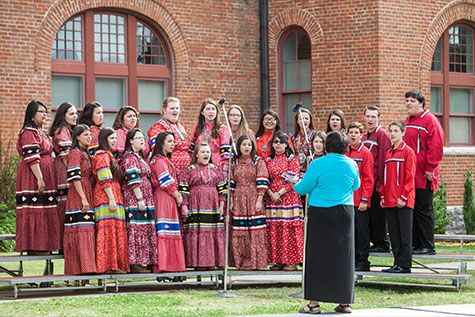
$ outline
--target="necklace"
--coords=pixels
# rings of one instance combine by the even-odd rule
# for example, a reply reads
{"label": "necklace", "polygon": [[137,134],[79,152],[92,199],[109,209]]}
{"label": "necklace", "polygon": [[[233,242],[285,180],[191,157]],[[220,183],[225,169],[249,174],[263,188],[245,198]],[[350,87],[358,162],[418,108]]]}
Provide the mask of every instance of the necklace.
{"label": "necklace", "polygon": [[212,129],[208,132],[206,127],[206,123],[205,123],[203,131],[203,142],[208,143],[209,143],[209,140],[211,135]]}
{"label": "necklace", "polygon": [[200,171],[201,178],[205,184],[205,185],[209,186],[211,183],[211,178],[210,165],[209,162],[207,166],[208,168],[208,180],[206,180],[204,175],[200,166],[198,164],[199,173]]}
{"label": "necklace", "polygon": [[[185,136],[183,134],[180,130],[180,129],[175,128],[172,122],[165,118],[163,118],[166,125],[170,127],[173,131],[174,132],[180,137],[180,139],[184,141],[185,140]],[[178,128],[178,124],[177,122],[177,126]]]}

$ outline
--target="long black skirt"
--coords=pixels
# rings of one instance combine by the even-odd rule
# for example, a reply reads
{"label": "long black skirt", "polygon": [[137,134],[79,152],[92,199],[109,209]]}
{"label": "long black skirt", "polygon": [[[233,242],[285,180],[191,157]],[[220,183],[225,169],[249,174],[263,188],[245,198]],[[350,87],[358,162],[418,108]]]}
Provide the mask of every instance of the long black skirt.
{"label": "long black skirt", "polygon": [[305,299],[310,300],[348,304],[353,303],[354,297],[354,207],[347,205],[340,205],[327,208],[310,206],[308,212],[308,229],[306,245],[305,270],[305,288],[304,293]]}

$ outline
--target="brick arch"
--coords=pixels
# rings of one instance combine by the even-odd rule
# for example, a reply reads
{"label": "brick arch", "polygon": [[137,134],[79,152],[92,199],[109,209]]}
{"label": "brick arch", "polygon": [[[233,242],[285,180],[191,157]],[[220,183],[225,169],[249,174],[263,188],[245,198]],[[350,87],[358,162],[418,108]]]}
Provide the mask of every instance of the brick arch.
{"label": "brick arch", "polygon": [[440,11],[435,17],[428,28],[421,50],[420,57],[420,69],[419,73],[420,85],[420,89],[424,91],[429,91],[430,85],[430,78],[432,58],[437,42],[447,28],[454,23],[458,21],[465,20],[475,22],[475,4],[470,3],[466,0],[457,0],[448,4],[443,8]]}
{"label": "brick arch", "polygon": [[278,37],[284,30],[290,26],[295,25],[302,27],[306,31],[310,38],[312,44],[323,43],[324,41],[323,30],[315,17],[310,13],[308,11],[295,8],[288,8],[277,15],[269,22],[269,48],[274,49],[276,48]]}
{"label": "brick arch", "polygon": [[103,8],[116,8],[130,10],[145,16],[156,22],[163,30],[168,38],[174,63],[175,79],[179,78],[181,74],[189,77],[189,53],[185,38],[178,24],[166,8],[156,1],[150,0],[122,1],[124,0],[96,0],[92,1],[74,0],[57,0],[51,6],[44,16],[37,34],[35,46],[35,53],[34,65],[35,71],[42,71],[49,72],[51,63],[51,50],[46,50],[42,48],[47,47],[51,48],[54,39],[61,26],[71,17],[76,14],[90,9]]}

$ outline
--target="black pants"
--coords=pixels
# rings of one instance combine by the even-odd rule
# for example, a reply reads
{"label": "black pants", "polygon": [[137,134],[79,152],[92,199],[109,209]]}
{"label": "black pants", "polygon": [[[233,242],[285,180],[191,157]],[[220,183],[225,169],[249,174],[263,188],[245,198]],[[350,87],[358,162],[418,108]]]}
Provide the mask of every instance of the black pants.
{"label": "black pants", "polygon": [[411,268],[412,256],[412,235],[413,213],[413,209],[406,207],[401,208],[395,207],[391,208],[387,208],[387,217],[392,250],[394,257],[394,264],[406,269]]}
{"label": "black pants", "polygon": [[433,197],[433,192],[431,189],[431,182],[427,181],[426,189],[416,189],[413,226],[413,248],[418,249],[426,248],[429,249],[434,249],[434,220]]}
{"label": "black pants", "polygon": [[370,240],[374,246],[386,249],[389,251],[389,242],[387,239],[387,220],[385,210],[381,207],[379,195],[376,189],[374,189],[371,199],[371,207],[369,210],[369,218]]}
{"label": "black pants", "polygon": [[357,206],[354,207],[355,213],[355,267],[361,269],[369,269],[370,263],[368,260],[369,254],[370,243],[369,210],[363,211],[359,211]]}

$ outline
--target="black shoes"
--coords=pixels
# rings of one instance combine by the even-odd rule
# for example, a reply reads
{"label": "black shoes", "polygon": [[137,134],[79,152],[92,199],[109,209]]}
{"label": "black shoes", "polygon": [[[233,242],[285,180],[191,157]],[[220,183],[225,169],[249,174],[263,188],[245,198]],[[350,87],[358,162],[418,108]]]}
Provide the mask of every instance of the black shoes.
{"label": "black shoes", "polygon": [[399,266],[395,265],[393,267],[386,269],[382,269],[382,272],[391,273],[411,273],[411,269],[409,268],[403,268]]}
{"label": "black shoes", "polygon": [[360,265],[356,265],[355,267],[355,271],[370,271],[370,267],[368,266]]}
{"label": "black shoes", "polygon": [[385,248],[376,246],[372,246],[371,248],[370,246],[369,252],[383,253],[387,253],[391,251],[390,250],[389,248]]}
{"label": "black shoes", "polygon": [[411,252],[414,254],[419,254],[417,255],[426,254],[431,255],[436,254],[436,253],[435,249],[423,248],[421,249],[415,249]]}

